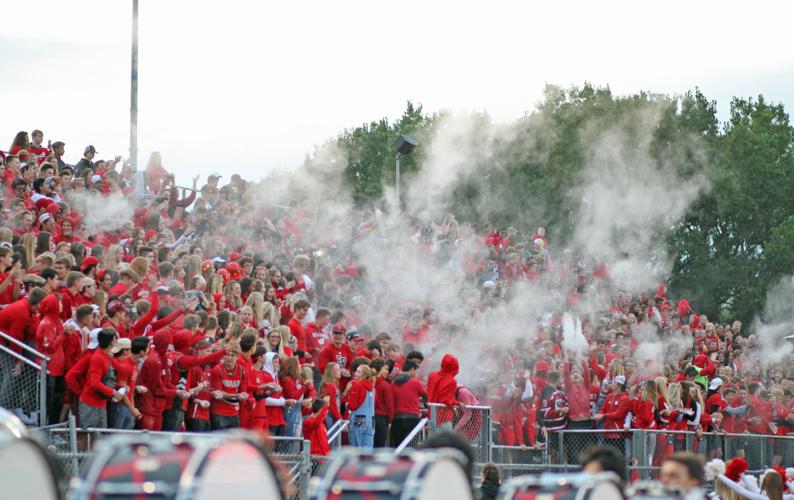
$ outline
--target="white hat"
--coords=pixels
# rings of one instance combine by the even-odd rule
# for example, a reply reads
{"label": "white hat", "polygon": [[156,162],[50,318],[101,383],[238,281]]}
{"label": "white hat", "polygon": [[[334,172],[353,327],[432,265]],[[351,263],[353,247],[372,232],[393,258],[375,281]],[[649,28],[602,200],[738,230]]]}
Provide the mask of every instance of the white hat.
{"label": "white hat", "polygon": [[621,375],[618,375],[614,377],[614,382],[624,386],[626,385],[626,380],[625,376]]}
{"label": "white hat", "polygon": [[102,179],[103,178],[99,175],[93,175],[91,178],[91,182],[94,183],[100,182]]}
{"label": "white hat", "polygon": [[52,218],[52,215],[46,211],[39,216],[39,219],[38,219],[41,224],[45,223],[46,221]]}
{"label": "white hat", "polygon": [[102,329],[103,328],[94,328],[89,334],[89,342],[86,349],[95,349],[99,347],[98,336]]}
{"label": "white hat", "polygon": [[715,390],[722,386],[723,382],[721,378],[717,377],[713,379],[712,379],[709,386],[709,390]]}
{"label": "white hat", "polygon": [[488,280],[483,283],[483,288],[488,289],[492,288],[496,285],[494,281],[492,280]]}

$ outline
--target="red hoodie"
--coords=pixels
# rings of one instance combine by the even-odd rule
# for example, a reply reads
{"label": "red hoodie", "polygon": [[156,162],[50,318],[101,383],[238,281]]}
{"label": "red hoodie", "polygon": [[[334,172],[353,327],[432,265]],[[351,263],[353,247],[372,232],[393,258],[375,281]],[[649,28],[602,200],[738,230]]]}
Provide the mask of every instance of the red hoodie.
{"label": "red hoodie", "polygon": [[64,335],[63,324],[59,317],[60,311],[60,303],[56,295],[50,294],[41,301],[40,306],[40,311],[43,317],[38,326],[36,334],[36,349],[51,358],[48,364],[48,373],[52,376],[59,377],[65,375],[65,361],[63,347]]}
{"label": "red hoodie", "polygon": [[328,412],[328,406],[326,405],[314,416],[305,417],[303,421],[303,434],[311,442],[310,450],[312,455],[328,455],[330,452],[330,446],[328,442],[326,423],[326,416]]}
{"label": "red hoodie", "polygon": [[453,420],[454,413],[450,408],[461,404],[455,397],[457,387],[457,383],[454,377],[459,373],[459,362],[452,354],[447,354],[442,357],[441,370],[431,373],[428,379],[428,403],[439,403],[447,406],[449,408],[439,408],[437,415],[437,423],[440,424]]}
{"label": "red hoodie", "polygon": [[165,330],[155,334],[152,342],[153,346],[142,366],[139,379],[139,385],[147,387],[148,391],[139,395],[136,399],[138,403],[138,408],[142,413],[153,416],[160,416],[167,407],[166,403],[169,398],[173,398],[176,394],[176,387],[171,383],[169,371],[167,365],[166,353],[171,342],[171,334]]}

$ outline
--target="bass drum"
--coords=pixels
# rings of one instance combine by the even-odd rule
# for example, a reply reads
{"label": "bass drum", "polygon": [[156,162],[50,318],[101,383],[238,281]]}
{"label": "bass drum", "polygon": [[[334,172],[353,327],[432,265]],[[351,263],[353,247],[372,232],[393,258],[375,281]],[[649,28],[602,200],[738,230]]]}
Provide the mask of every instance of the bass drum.
{"label": "bass drum", "polygon": [[522,476],[510,479],[501,486],[499,496],[500,500],[624,500],[625,497],[620,487],[618,477],[613,473],[593,474],[575,473],[577,474],[544,474],[537,476]]}
{"label": "bass drum", "polygon": [[64,477],[60,468],[53,458],[40,444],[29,438],[27,429],[17,417],[3,409],[0,409],[0,454],[0,487],[3,493],[2,498],[30,500],[57,500],[63,498],[64,484]]}
{"label": "bass drum", "polygon": [[260,446],[242,437],[190,437],[155,435],[116,435],[99,442],[100,449],[88,468],[83,482],[78,489],[76,498],[96,500],[105,499],[138,499],[142,496],[186,500],[234,499],[238,500],[267,498],[283,499],[278,470]]}
{"label": "bass drum", "polygon": [[461,465],[463,457],[458,451],[443,449],[438,450],[414,451],[396,456],[390,451],[365,453],[352,449],[346,449],[331,457],[318,477],[314,478],[310,498],[317,500],[440,500],[444,499],[469,500],[474,499],[470,480]]}

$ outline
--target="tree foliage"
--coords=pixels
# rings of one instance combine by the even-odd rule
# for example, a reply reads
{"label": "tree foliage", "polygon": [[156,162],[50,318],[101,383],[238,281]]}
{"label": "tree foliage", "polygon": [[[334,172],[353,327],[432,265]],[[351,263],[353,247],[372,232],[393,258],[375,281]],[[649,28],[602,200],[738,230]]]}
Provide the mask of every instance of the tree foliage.
{"label": "tree foliage", "polygon": [[[716,105],[697,90],[679,96],[645,93],[616,97],[609,88],[586,85],[567,89],[548,85],[541,100],[532,111],[505,128],[508,133],[494,134],[482,146],[484,153],[474,157],[476,176],[462,176],[448,192],[447,207],[462,220],[519,226],[545,225],[555,241],[565,245],[573,229],[577,203],[570,189],[588,162],[588,142],[596,131],[618,127],[630,141],[638,134],[633,116],[651,110],[657,114],[649,153],[656,161],[672,161],[677,176],[685,180],[697,175],[706,176],[711,187],[699,197],[667,239],[668,253],[673,257],[672,292],[688,296],[696,309],[714,317],[750,320],[762,307],[768,287],[782,276],[794,273],[794,199],[791,195],[794,166],[794,130],[782,105],[768,103],[762,98],[732,100],[729,120],[721,125],[717,118]],[[394,123],[384,119],[343,131],[333,143],[347,155],[343,176],[356,204],[363,206],[380,201],[385,187],[394,184],[394,153],[391,146],[399,133],[408,133],[431,141],[445,114],[425,114],[421,106],[409,102],[402,116]],[[422,148],[402,160],[402,172],[408,182],[421,166],[424,154]],[[477,118],[486,126],[490,119],[482,113]]]}

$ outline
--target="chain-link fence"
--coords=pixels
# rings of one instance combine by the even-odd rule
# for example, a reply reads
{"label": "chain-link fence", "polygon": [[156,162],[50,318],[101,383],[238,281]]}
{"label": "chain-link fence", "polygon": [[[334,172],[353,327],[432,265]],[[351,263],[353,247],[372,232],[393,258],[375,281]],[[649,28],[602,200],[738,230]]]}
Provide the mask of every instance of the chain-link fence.
{"label": "chain-link fence", "polygon": [[[47,364],[49,358],[27,345],[0,331],[0,407],[6,408],[22,420],[25,424],[42,426],[47,424],[47,399],[48,389]],[[51,376],[49,381],[51,385],[55,381]],[[50,386],[50,392],[54,391],[56,387]]]}
{"label": "chain-link fence", "polygon": [[475,456],[475,463],[483,463],[491,461],[492,431],[491,406],[470,406],[450,408],[442,404],[429,403],[428,408],[428,435],[432,435],[435,431],[443,429],[453,430],[471,442]]}

